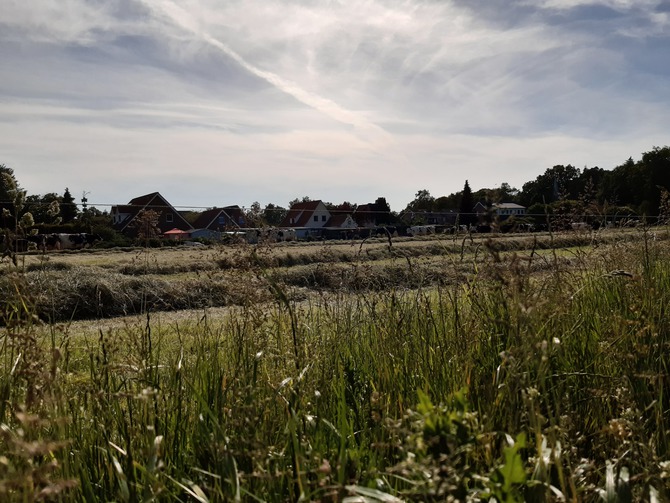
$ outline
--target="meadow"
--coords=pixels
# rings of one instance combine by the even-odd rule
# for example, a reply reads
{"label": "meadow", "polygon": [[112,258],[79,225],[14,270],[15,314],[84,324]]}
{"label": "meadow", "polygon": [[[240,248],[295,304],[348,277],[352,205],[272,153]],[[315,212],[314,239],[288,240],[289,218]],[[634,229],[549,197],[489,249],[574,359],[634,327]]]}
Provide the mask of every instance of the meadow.
{"label": "meadow", "polygon": [[670,332],[670,249],[666,227],[576,233],[372,239],[362,241],[210,246],[205,248],[127,249],[25,254],[1,265],[0,290],[4,300],[0,332],[0,501],[344,501],[348,502],[443,501],[668,501],[670,474]]}

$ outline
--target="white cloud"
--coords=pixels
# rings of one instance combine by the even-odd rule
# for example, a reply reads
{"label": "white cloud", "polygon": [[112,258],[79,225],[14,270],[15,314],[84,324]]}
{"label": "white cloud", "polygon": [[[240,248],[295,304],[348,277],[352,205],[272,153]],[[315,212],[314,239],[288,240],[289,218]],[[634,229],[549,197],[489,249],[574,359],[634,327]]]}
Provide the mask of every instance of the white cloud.
{"label": "white cloud", "polygon": [[532,1],[528,0],[521,3],[525,5],[546,9],[565,10],[585,6],[602,6],[624,11],[634,8],[639,9],[653,8],[660,3],[659,0],[534,0]]}
{"label": "white cloud", "polygon": [[461,189],[466,177],[474,188],[508,182],[518,186],[554,164],[599,165],[607,169],[660,143],[670,126],[670,109],[664,94],[669,79],[666,72],[649,74],[633,66],[645,57],[636,43],[613,39],[600,22],[585,18],[568,25],[559,21],[571,8],[598,5],[613,8],[621,14],[606,29],[642,31],[642,27],[654,26],[658,37],[667,25],[667,13],[653,10],[659,2],[548,0],[526,2],[527,16],[504,23],[491,22],[470,7],[450,2],[354,0],[301,2],[275,1],[156,0],[99,2],[66,0],[56,7],[43,0],[9,3],[0,22],[0,148],[22,183],[35,192],[91,190],[93,198],[122,203],[141,192],[172,190],[181,204],[247,204],[256,199],[283,204],[299,195],[365,202],[384,195],[399,210],[423,187],[437,196]]}

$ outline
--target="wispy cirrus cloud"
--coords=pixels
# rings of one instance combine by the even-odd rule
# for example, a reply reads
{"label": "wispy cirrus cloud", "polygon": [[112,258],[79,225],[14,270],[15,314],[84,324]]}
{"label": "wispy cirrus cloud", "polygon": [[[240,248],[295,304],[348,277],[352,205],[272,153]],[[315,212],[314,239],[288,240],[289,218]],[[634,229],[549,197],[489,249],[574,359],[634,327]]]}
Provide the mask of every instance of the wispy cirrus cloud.
{"label": "wispy cirrus cloud", "polygon": [[[594,164],[607,168],[664,140],[670,125],[670,106],[665,98],[669,82],[668,1],[457,0],[434,2],[408,0],[324,1],[250,0],[243,2],[148,0],[66,0],[58,4],[39,0],[7,3],[0,26],[0,152],[35,193],[52,191],[68,177],[106,200],[123,201],[137,195],[134,191],[174,189],[186,202],[205,199],[204,204],[248,203],[256,199],[281,203],[299,195],[365,201],[384,194],[397,207],[410,200],[417,189],[428,188],[439,195],[460,189],[466,176],[474,187],[507,181],[518,186],[555,163]],[[221,201],[220,182],[238,201]]]}

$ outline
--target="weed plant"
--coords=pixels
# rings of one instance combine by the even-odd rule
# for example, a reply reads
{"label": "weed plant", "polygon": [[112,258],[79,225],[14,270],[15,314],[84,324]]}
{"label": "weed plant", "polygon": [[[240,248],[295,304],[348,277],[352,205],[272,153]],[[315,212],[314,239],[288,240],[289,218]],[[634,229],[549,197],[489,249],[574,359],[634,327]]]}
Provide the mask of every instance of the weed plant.
{"label": "weed plant", "polygon": [[[3,322],[0,338],[0,495],[2,501],[475,501],[659,501],[668,500],[670,404],[668,305],[670,293],[670,255],[666,245],[645,230],[637,243],[602,245],[565,257],[505,252],[493,244],[483,244],[474,255],[443,254],[438,262],[391,254],[383,271],[396,271],[397,280],[383,281],[364,259],[344,264],[303,264],[307,285],[330,285],[298,301],[287,275],[251,256],[242,281],[257,283],[229,314],[214,318],[204,305],[192,320],[161,325],[152,314],[169,288],[147,274],[125,292],[138,294],[140,316],[122,328],[77,334],[71,325],[41,324],[36,308],[48,297],[54,309],[75,310],[59,303],[65,289],[34,289],[35,275],[73,273],[73,269],[5,272]],[[445,281],[438,268],[459,270],[459,281]],[[84,297],[104,298],[104,286],[97,283]],[[190,295],[203,281],[184,286],[180,293]],[[71,282],[92,283],[83,270]],[[208,290],[201,297],[227,295],[224,291]]]}

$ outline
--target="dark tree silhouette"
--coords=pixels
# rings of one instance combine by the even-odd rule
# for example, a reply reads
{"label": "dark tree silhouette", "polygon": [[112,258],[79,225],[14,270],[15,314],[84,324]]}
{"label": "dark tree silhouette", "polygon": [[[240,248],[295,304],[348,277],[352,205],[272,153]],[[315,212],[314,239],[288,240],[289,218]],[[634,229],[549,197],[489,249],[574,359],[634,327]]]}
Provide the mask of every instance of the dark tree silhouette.
{"label": "dark tree silhouette", "polygon": [[60,202],[60,213],[62,218],[62,222],[65,224],[72,222],[76,218],[78,214],[78,210],[73,197],[70,192],[68,188],[66,188]]}
{"label": "dark tree silhouette", "polygon": [[469,185],[468,179],[467,181],[466,179],[462,193],[460,204],[459,213],[459,220],[460,224],[467,225],[473,224],[475,220],[475,216],[473,213],[474,204],[472,191]]}

